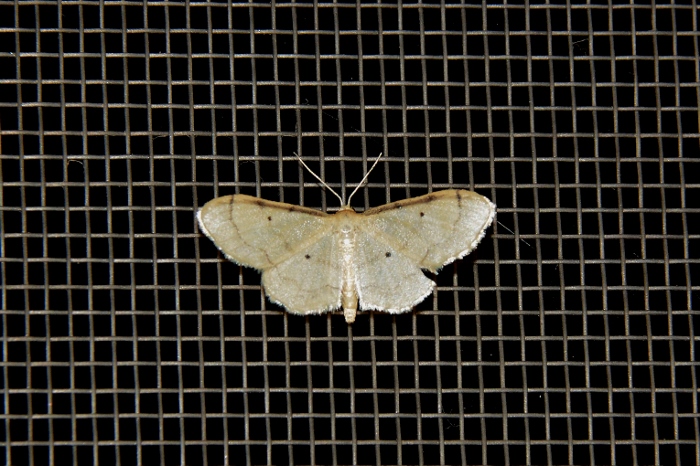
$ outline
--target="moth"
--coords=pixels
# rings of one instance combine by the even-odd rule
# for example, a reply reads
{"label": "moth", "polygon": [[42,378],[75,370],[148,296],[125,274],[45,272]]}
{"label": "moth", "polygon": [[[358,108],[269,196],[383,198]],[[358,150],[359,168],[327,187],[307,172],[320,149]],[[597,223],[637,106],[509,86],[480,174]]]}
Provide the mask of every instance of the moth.
{"label": "moth", "polygon": [[347,323],[354,322],[357,312],[371,310],[399,313],[408,311],[433,292],[435,284],[421,269],[435,273],[443,266],[470,253],[479,243],[495,216],[495,205],[487,198],[469,190],[445,190],[387,204],[358,213],[350,207],[350,200],[367,178],[371,168],[346,202],[312,172],[315,177],[340,199],[342,206],[336,213],[330,214],[314,209],[238,194],[215,198],[204,205],[197,213],[200,228],[215,244],[228,259],[238,264],[262,271],[262,284],[269,299],[294,314],[319,314],[342,308]]}

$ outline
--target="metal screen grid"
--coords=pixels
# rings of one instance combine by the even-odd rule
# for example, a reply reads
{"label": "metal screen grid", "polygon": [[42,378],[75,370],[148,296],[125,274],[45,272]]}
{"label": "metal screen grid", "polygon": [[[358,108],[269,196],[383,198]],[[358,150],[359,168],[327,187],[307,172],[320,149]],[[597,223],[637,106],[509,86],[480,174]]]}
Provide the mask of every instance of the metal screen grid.
{"label": "metal screen grid", "polygon": [[[0,2],[0,272],[2,283],[2,405],[0,443],[6,464],[112,463],[135,464],[324,464],[697,463],[699,431],[694,292],[699,230],[691,214],[698,213],[698,9],[694,3],[665,5],[595,4],[440,4],[244,3],[27,2]],[[368,312],[349,327],[340,315],[289,317],[264,297],[257,272],[226,262],[196,227],[195,210],[213,197],[239,192],[332,211],[339,207],[295,161],[296,151],[337,191],[351,190],[380,151],[385,157],[353,202],[358,209],[456,186],[478,191],[498,204],[497,220],[475,253],[433,275],[439,289],[411,313],[395,316]]]}

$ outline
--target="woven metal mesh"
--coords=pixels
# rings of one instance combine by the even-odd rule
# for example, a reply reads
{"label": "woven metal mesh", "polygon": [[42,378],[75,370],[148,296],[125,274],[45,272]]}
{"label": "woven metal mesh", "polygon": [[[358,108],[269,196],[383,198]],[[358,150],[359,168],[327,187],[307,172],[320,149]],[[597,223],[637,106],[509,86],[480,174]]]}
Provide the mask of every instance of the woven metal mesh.
{"label": "woven metal mesh", "polygon": [[[0,263],[2,311],[0,453],[7,464],[419,463],[423,464],[578,463],[669,464],[698,461],[697,291],[699,233],[698,10],[695,2],[647,5],[550,3],[482,4],[280,3],[233,3],[39,2],[0,2]],[[338,207],[292,157],[298,151],[334,189],[350,188],[380,151],[387,155],[353,203],[360,209],[453,186],[477,190],[498,204],[498,220],[476,252],[435,275],[439,289],[412,313],[397,316],[369,313],[349,327],[341,316],[289,317],[263,297],[258,273],[226,262],[196,227],[195,210],[215,196],[239,192],[330,210]]]}

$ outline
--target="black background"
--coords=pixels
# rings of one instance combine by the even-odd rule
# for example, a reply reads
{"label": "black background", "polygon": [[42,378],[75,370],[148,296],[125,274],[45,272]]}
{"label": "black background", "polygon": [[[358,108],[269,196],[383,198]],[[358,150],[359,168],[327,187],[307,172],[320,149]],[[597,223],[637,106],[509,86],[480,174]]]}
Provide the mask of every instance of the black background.
{"label": "black background", "polygon": [[[209,3],[63,2],[0,2],[0,119],[1,131],[0,266],[2,302],[0,453],[8,464],[83,464],[490,463],[695,464],[698,456],[697,294],[698,200],[698,11],[689,1],[651,6],[625,3],[403,4],[355,3]],[[264,298],[258,273],[226,262],[196,226],[195,211],[213,197],[238,192],[332,211],[340,207],[294,159],[296,151],[336,190],[348,193],[381,151],[386,155],[352,203],[358,210],[452,186],[476,190],[498,204],[497,220],[475,253],[434,275],[439,289],[411,313],[395,316],[367,312],[349,327],[340,315],[292,317]]]}

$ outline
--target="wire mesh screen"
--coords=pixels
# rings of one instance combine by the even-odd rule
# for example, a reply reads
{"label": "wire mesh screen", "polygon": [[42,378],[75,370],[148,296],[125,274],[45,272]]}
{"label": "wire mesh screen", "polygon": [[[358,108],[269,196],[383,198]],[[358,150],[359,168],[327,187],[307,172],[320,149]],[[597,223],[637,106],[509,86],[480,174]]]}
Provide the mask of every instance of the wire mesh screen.
{"label": "wire mesh screen", "polygon": [[[91,2],[0,2],[0,261],[2,312],[0,448],[6,464],[297,464],[522,464],[526,463],[671,464],[698,462],[697,284],[699,235],[698,8],[694,1],[665,4],[546,2],[485,5],[479,2],[369,3]],[[350,192],[380,152],[385,156],[352,203],[359,210],[447,188],[475,189],[498,205],[497,221],[474,253],[429,276],[438,283],[435,292],[408,314],[364,312],[349,326],[340,313],[303,317],[288,314],[265,297],[258,272],[227,262],[196,226],[196,210],[215,196],[243,193],[333,212],[340,206],[294,159],[297,152],[335,191]]]}

